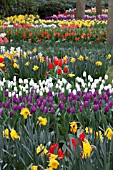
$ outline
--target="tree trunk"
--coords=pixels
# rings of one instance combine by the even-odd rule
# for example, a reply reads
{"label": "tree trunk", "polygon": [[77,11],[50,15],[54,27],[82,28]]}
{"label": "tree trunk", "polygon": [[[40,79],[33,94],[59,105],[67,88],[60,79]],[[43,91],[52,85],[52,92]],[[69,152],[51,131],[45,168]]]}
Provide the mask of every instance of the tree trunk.
{"label": "tree trunk", "polygon": [[101,0],[96,0],[96,17],[99,17],[97,16],[102,14],[102,5]]}
{"label": "tree trunk", "polygon": [[78,0],[76,4],[76,19],[84,19],[85,17],[85,0]]}
{"label": "tree trunk", "polygon": [[26,11],[28,15],[29,13],[29,5],[28,0],[26,0]]}
{"label": "tree trunk", "polygon": [[113,0],[109,0],[108,9],[108,19],[107,32],[107,44],[113,44]]}

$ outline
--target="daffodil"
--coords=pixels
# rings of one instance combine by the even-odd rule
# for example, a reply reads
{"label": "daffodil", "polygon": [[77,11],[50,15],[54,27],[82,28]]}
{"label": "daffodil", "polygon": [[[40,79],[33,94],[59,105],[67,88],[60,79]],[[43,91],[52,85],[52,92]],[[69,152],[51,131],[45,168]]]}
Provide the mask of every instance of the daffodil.
{"label": "daffodil", "polygon": [[36,71],[40,68],[39,67],[35,65],[34,64],[33,70]]}
{"label": "daffodil", "polygon": [[47,123],[47,119],[40,116],[38,118],[40,126],[41,125],[46,125]]}
{"label": "daffodil", "polygon": [[2,133],[3,133],[3,137],[7,139],[9,139],[9,129],[6,128]]}
{"label": "daffodil", "polygon": [[74,74],[68,74],[69,77],[72,78],[76,75]]}
{"label": "daffodil", "polygon": [[49,151],[45,148],[47,147],[44,147],[41,143],[36,149],[36,153],[39,154],[40,152],[41,156],[42,156],[48,152]]}
{"label": "daffodil", "polygon": [[112,58],[111,57],[111,54],[109,54],[105,57],[108,59]]}
{"label": "daffodil", "polygon": [[25,65],[25,66],[29,66],[30,64],[30,62],[26,62]]}
{"label": "daffodil", "polygon": [[13,67],[19,69],[19,65],[15,62],[13,65]]}
{"label": "daffodil", "polygon": [[102,62],[101,61],[97,61],[96,64],[98,66],[102,66]]}
{"label": "daffodil", "polygon": [[51,154],[49,158],[50,159],[57,159],[58,157],[58,155],[52,154]]}
{"label": "daffodil", "polygon": [[34,166],[34,165],[30,167],[30,170],[38,170],[38,166]]}
{"label": "daffodil", "polygon": [[75,122],[71,122],[69,123],[70,125],[70,131],[74,133],[74,135],[77,131],[77,123]]}
{"label": "daffodil", "polygon": [[82,61],[83,59],[84,61],[84,58],[81,54],[78,58],[78,60]]}
{"label": "daffodil", "polygon": [[20,139],[20,137],[14,129],[15,128],[12,128],[10,134],[10,135],[12,139],[12,140],[17,139],[21,140]]}
{"label": "daffodil", "polygon": [[50,159],[49,166],[50,167],[54,169],[57,169],[59,165],[59,162],[58,161],[54,159]]}
{"label": "daffodil", "polygon": [[97,139],[100,138],[100,140],[103,140],[102,132],[100,131],[98,132],[96,132],[96,137]]}
{"label": "daffodil", "polygon": [[24,119],[27,119],[28,116],[31,116],[30,112],[28,108],[22,108],[21,112],[20,113],[22,116],[23,114]]}
{"label": "daffodil", "polygon": [[104,135],[110,140],[112,139],[113,134],[113,130],[111,128],[107,128]]}
{"label": "daffodil", "polygon": [[82,158],[86,158],[90,157],[92,151],[92,147],[89,142],[90,141],[86,140],[83,142],[83,153]]}
{"label": "daffodil", "polygon": [[75,58],[71,58],[70,62],[73,63],[76,61]]}

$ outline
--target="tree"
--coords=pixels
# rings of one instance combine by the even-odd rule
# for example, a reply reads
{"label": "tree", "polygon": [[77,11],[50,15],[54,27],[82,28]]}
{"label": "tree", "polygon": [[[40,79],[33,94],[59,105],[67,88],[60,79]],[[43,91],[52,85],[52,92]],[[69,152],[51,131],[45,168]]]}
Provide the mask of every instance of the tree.
{"label": "tree", "polygon": [[113,0],[109,0],[108,9],[108,19],[107,32],[107,44],[113,44]]}
{"label": "tree", "polygon": [[96,0],[96,16],[99,17],[97,16],[102,14],[102,5],[101,0]]}
{"label": "tree", "polygon": [[78,0],[76,4],[76,19],[84,19],[85,15],[85,0]]}

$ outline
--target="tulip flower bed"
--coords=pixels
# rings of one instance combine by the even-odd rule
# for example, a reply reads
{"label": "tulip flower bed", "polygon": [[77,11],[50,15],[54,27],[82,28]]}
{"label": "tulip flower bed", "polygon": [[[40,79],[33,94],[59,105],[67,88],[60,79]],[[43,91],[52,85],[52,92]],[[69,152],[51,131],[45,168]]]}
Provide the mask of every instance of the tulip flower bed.
{"label": "tulip flower bed", "polygon": [[112,71],[108,73],[108,69],[112,63],[113,49],[106,45],[106,21],[52,21],[40,20],[38,14],[35,18],[33,15],[27,16],[19,16],[9,17],[0,22],[2,26],[0,29],[0,111],[0,169],[7,170],[67,170],[81,170],[103,170],[111,170],[113,166],[113,88]]}
{"label": "tulip flower bed", "polygon": [[[0,81],[0,92],[2,101],[0,103],[0,129],[1,133],[0,140],[2,152],[1,153],[1,167],[7,167],[7,169],[15,168],[39,169],[71,169],[76,166],[79,169],[89,166],[91,168],[104,168],[104,166],[111,168],[112,164],[113,140],[113,132],[112,128],[113,124],[112,117],[113,101],[112,97],[113,89],[113,85],[106,85],[107,78],[107,74],[104,79],[100,78],[95,80],[89,75],[88,77],[89,83],[86,79],[86,83],[82,78],[79,77],[75,79],[76,84],[74,86],[65,79],[58,79],[56,82],[51,78],[35,83],[33,79],[30,80],[26,79],[17,81],[15,76],[12,81],[4,79]],[[84,72],[82,77],[86,78],[86,73]],[[89,85],[90,81],[93,85]],[[103,164],[105,160],[107,164]]]}

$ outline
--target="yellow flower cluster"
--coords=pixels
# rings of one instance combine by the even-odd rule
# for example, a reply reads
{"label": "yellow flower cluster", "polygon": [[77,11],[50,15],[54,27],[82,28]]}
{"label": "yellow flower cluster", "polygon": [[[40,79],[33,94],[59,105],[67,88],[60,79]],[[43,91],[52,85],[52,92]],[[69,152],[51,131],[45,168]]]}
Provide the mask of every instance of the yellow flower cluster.
{"label": "yellow flower cluster", "polygon": [[104,135],[110,140],[112,139],[113,135],[113,130],[111,128],[107,128]]}
{"label": "yellow flower cluster", "polygon": [[7,17],[7,19],[6,17],[4,21],[0,20],[0,25],[3,25],[3,23],[12,24],[17,24],[15,23],[24,24],[33,24],[31,23],[36,24],[37,24],[39,20],[39,15],[33,16],[35,15],[29,15],[25,14],[27,15],[20,15],[16,16],[18,15]]}
{"label": "yellow flower cluster", "polygon": [[39,154],[41,154],[41,156],[45,156],[43,155],[45,154],[49,151],[45,148],[47,147],[44,147],[41,143],[36,149],[36,153]]}
{"label": "yellow flower cluster", "polygon": [[56,159],[58,158],[58,155],[52,154],[51,155],[49,158],[50,159],[49,161],[49,165],[48,166],[50,167],[44,170],[50,170],[57,169],[59,165],[59,163]]}
{"label": "yellow flower cluster", "polygon": [[92,151],[92,147],[89,142],[90,141],[86,140],[83,142],[83,153],[82,158],[86,158],[90,157]]}
{"label": "yellow flower cluster", "polygon": [[77,123],[75,122],[71,122],[69,123],[70,125],[70,131],[74,133],[74,135],[77,131]]}
{"label": "yellow flower cluster", "polygon": [[22,116],[23,114],[24,119],[27,119],[28,116],[31,116],[30,112],[28,108],[23,108],[20,113]]}
{"label": "yellow flower cluster", "polygon": [[38,170],[38,166],[32,165],[34,166],[31,166],[30,170]]}
{"label": "yellow flower cluster", "polygon": [[98,66],[102,66],[103,63],[101,61],[97,61],[96,64]]}
{"label": "yellow flower cluster", "polygon": [[[10,135],[12,139],[13,140],[17,139],[20,140],[20,137],[14,129],[15,128],[12,128],[10,134]],[[7,127],[2,133],[4,138],[9,139],[9,129]]]}
{"label": "yellow flower cluster", "polygon": [[40,116],[38,117],[39,123],[40,125],[44,125],[44,127],[47,123],[47,119]]}

